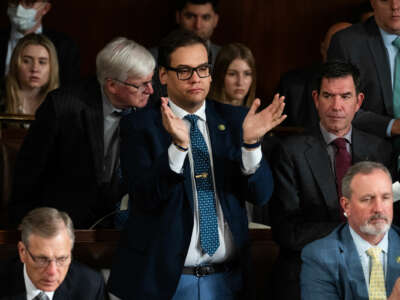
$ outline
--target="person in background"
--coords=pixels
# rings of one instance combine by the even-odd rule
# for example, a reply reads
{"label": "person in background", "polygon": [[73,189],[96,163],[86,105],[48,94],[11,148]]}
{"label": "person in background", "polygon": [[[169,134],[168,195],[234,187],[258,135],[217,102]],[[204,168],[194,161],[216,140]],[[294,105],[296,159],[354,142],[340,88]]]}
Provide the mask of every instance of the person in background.
{"label": "person in background", "polygon": [[65,84],[79,80],[80,68],[80,60],[79,49],[73,40],[64,33],[54,31],[43,25],[42,20],[51,10],[52,5],[50,0],[8,0],[7,14],[10,21],[10,27],[0,30],[0,79],[7,75],[12,54],[18,40],[31,33],[43,34],[52,41],[57,51],[57,55],[59,64],[60,83]]}
{"label": "person in background", "polygon": [[31,125],[21,147],[15,164],[13,186],[9,206],[10,226],[16,225],[27,211],[40,206],[50,206],[67,212],[71,217],[78,229],[88,229],[103,220],[99,226],[110,228],[114,226],[107,217],[115,213],[115,206],[126,193],[119,169],[119,123],[123,116],[130,113],[135,114],[135,110],[146,106],[150,95],[154,92],[151,85],[155,64],[154,59],[150,52],[136,42],[123,37],[118,37],[109,42],[98,54],[96,60],[97,77],[82,81],[70,86],[63,86],[49,93],[36,113],[35,121]]}
{"label": "person in background", "polygon": [[85,300],[101,300],[106,299],[104,280],[100,274],[77,262],[72,260],[72,251],[75,239],[73,223],[69,216],[65,213],[49,207],[41,207],[30,211],[23,219],[20,225],[21,239],[18,244],[19,259],[12,259],[0,264],[0,299],[5,300],[17,299],[32,300],[60,300],[64,299]]}
{"label": "person in background", "polygon": [[31,33],[19,40],[11,58],[10,69],[6,77],[5,92],[4,98],[5,112],[12,114],[23,114],[34,115],[37,109],[49,92],[55,89],[59,86],[59,69],[56,51],[54,45],[48,38],[41,34]]}
{"label": "person in background", "polygon": [[242,43],[233,43],[222,47],[217,56],[213,70],[213,82],[212,80],[209,96],[210,98],[220,102],[230,104],[236,106],[245,106],[250,107],[255,98],[256,84],[256,70],[254,57],[250,49]]}

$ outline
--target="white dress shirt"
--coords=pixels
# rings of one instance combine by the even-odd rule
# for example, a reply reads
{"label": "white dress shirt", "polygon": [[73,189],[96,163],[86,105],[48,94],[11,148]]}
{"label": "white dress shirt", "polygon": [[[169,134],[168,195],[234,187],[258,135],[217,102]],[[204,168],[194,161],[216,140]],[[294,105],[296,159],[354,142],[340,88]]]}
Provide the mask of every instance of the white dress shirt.
{"label": "white dress shirt", "polygon": [[387,266],[388,241],[388,233],[387,231],[382,240],[376,245],[372,245],[361,237],[349,226],[350,232],[356,247],[357,251],[359,255],[367,287],[369,290],[369,281],[371,270],[371,261],[370,263],[371,258],[367,255],[366,251],[372,247],[378,247],[382,249],[382,251],[380,255],[380,259],[382,264],[385,276],[386,276]]}
{"label": "white dress shirt", "polygon": [[[194,227],[193,225],[191,240],[184,265],[187,266],[196,266],[202,264],[228,262],[234,255],[235,250],[232,235],[227,222],[224,218],[222,208],[215,187],[215,180],[212,155],[212,151],[207,124],[205,111],[206,103],[205,101],[202,106],[195,113],[199,118],[197,124],[199,129],[202,134],[207,145],[210,156],[211,167],[216,205],[216,210],[218,222],[218,233],[220,246],[212,257],[202,251],[200,244],[199,217],[197,193],[194,176],[193,159],[190,147],[188,151],[184,152],[179,150],[175,145],[171,144],[168,150],[169,163],[171,170],[179,174],[183,173],[183,166],[186,156],[189,155],[192,183],[194,206]],[[253,174],[258,168],[262,158],[261,146],[253,151],[249,151],[242,147],[242,158],[243,168],[242,172],[247,175]],[[178,106],[169,99],[169,104],[172,111],[176,116],[182,119],[190,129],[190,122],[183,118],[189,113]]]}
{"label": "white dress shirt", "polygon": [[[35,298],[41,291],[42,290],[37,289],[32,282],[29,277],[26,270],[26,266],[24,263],[23,270],[24,280],[25,284],[26,292],[27,297],[26,298],[27,300],[31,300]],[[54,291],[52,292],[46,292],[44,293],[48,296],[49,300],[51,300],[53,299]]]}

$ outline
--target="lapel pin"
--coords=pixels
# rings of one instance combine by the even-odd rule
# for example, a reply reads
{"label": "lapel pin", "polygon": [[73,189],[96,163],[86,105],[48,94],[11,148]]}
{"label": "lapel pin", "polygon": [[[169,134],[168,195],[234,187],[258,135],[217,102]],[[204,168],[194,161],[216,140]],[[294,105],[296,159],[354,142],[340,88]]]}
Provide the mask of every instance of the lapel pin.
{"label": "lapel pin", "polygon": [[400,257],[399,255],[396,259],[396,262],[399,263],[400,263]]}
{"label": "lapel pin", "polygon": [[220,131],[224,131],[226,128],[227,127],[223,124],[219,124],[218,127],[218,128]]}

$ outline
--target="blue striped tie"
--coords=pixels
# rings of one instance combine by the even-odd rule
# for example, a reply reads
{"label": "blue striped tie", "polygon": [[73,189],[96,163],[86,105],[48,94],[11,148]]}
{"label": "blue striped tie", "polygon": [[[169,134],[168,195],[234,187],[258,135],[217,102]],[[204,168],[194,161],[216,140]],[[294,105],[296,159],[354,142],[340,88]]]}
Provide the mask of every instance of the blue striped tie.
{"label": "blue striped tie", "polygon": [[197,193],[199,212],[200,236],[200,241],[202,249],[211,256],[215,253],[219,246],[218,229],[218,224],[216,212],[216,208],[212,178],[210,159],[207,146],[203,137],[197,126],[198,115],[186,115],[185,118],[191,123],[190,134],[191,145],[194,167],[195,180]]}

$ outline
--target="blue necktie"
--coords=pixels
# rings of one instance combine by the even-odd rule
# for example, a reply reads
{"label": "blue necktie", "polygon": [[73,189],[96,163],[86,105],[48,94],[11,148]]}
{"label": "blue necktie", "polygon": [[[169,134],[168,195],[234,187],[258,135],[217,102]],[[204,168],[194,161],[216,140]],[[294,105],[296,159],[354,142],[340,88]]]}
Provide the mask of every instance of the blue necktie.
{"label": "blue necktie", "polygon": [[210,160],[207,146],[201,133],[197,126],[197,121],[199,117],[195,115],[186,115],[185,118],[191,123],[190,134],[194,173],[197,193],[199,213],[200,237],[201,248],[211,257],[219,247],[218,226],[214,193]]}

